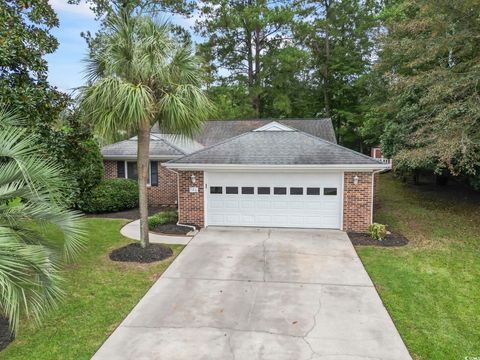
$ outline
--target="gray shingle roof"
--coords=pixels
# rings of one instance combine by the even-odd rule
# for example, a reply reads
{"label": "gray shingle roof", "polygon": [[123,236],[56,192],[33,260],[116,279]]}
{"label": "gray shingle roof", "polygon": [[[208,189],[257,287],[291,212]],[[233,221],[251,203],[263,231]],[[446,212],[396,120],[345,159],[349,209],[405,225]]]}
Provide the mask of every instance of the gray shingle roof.
{"label": "gray shingle roof", "polygon": [[[160,157],[165,158],[178,157],[201,149],[203,146],[192,140],[187,138],[169,134],[150,134],[150,158]],[[137,158],[137,137],[132,137],[132,138],[102,147],[101,152],[103,157],[112,159],[133,158]]]}
{"label": "gray shingle roof", "polygon": [[[202,129],[198,134],[194,135],[194,140],[206,146],[210,146],[228,139],[253,130],[261,127],[273,121],[283,124],[287,126],[321,138],[333,143],[336,143],[335,133],[332,124],[331,119],[326,118],[320,119],[265,119],[243,120],[212,120],[205,122]],[[152,132],[161,132],[157,124],[152,128]]]}
{"label": "gray shingle roof", "polygon": [[300,131],[251,131],[183,157],[170,161],[171,164],[235,164],[258,165],[381,165],[380,162],[360,153]]}

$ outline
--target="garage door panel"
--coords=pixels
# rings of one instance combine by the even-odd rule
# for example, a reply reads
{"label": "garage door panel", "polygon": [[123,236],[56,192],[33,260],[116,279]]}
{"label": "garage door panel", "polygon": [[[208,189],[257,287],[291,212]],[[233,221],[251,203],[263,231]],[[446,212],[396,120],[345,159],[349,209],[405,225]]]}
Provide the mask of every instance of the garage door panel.
{"label": "garage door panel", "polygon": [[[214,189],[218,193],[212,194],[207,190],[206,207],[207,225],[285,227],[330,228],[340,229],[341,209],[341,190],[343,177],[341,173],[292,173],[288,174],[268,173],[220,173],[207,172],[206,177],[206,185],[222,187],[221,193]],[[227,188],[238,187],[238,194],[226,194]],[[324,195],[324,188],[329,188],[327,192],[332,193],[332,188],[337,189],[337,195]],[[249,188],[247,193],[242,193],[241,188]],[[298,192],[302,195],[291,195]],[[275,194],[274,188],[278,188]]]}

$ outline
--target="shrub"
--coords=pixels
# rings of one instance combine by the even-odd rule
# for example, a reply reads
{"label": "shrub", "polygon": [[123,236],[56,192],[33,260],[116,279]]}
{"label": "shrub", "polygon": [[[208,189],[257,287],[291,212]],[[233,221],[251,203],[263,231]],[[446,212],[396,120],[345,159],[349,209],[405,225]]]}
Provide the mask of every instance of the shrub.
{"label": "shrub", "polygon": [[160,212],[154,215],[150,216],[148,220],[149,228],[149,229],[153,229],[160,225],[172,223],[176,223],[178,220],[178,216],[177,211],[163,211],[165,212]]}
{"label": "shrub", "polygon": [[368,226],[368,233],[372,238],[372,239],[380,241],[384,239],[385,238],[387,234],[386,225],[381,224],[377,223],[374,223]]}
{"label": "shrub", "polygon": [[138,207],[138,186],[137,182],[129,179],[116,178],[103,180],[86,195],[81,205],[81,210],[88,213],[111,212],[119,211]]}

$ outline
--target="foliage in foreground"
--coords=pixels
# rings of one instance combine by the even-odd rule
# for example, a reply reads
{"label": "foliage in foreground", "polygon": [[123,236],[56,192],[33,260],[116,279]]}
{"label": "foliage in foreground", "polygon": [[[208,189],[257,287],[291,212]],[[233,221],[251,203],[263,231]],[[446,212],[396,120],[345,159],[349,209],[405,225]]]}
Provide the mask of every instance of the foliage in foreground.
{"label": "foliage in foreground", "polygon": [[120,178],[115,178],[113,179],[107,179],[103,180],[86,195],[81,206],[80,205],[81,210],[87,213],[93,213],[112,212],[130,209],[138,207],[138,185],[135,180]]}
{"label": "foliage in foreground", "polygon": [[[63,274],[65,280],[64,287],[69,296],[59,305],[58,309],[48,314],[39,328],[23,322],[15,341],[0,353],[0,360],[46,360],[89,359],[127,315],[183,248],[179,245],[170,245],[175,255],[163,261],[147,265],[112,262],[108,256],[111,251],[131,243],[131,240],[121,236],[120,231],[126,220],[104,219],[94,219],[85,219],[88,242],[73,266],[66,267]],[[48,237],[55,243],[62,243],[61,233],[48,228]]]}
{"label": "foliage in foreground", "polygon": [[[0,313],[9,319],[12,331],[16,332],[19,327],[19,318],[24,315],[31,317],[38,323],[46,312],[53,309],[64,294],[61,285],[60,269],[64,260],[72,259],[80,250],[85,239],[80,214],[70,210],[64,205],[67,192],[67,181],[57,163],[39,156],[39,149],[33,137],[27,135],[25,130],[8,125],[16,122],[15,118],[5,113],[0,113],[0,146]],[[44,230],[46,225],[53,225],[63,233],[62,241],[54,246]]]}
{"label": "foliage in foreground", "polygon": [[413,187],[402,183],[385,173],[380,179],[380,206],[376,214],[376,221],[388,224],[389,228],[406,236],[410,241],[407,246],[395,248],[357,247],[357,251],[393,320],[414,359],[434,359],[439,360],[462,359],[480,354],[480,301],[480,264],[477,257],[480,252],[480,235],[478,231],[480,220],[480,205],[469,197],[461,198],[462,193],[454,188],[446,195],[448,188],[424,191],[422,187]]}
{"label": "foliage in foreground", "polygon": [[178,221],[178,215],[177,211],[164,211],[153,215],[149,217],[148,221],[149,229],[153,229],[160,225],[175,223]]}

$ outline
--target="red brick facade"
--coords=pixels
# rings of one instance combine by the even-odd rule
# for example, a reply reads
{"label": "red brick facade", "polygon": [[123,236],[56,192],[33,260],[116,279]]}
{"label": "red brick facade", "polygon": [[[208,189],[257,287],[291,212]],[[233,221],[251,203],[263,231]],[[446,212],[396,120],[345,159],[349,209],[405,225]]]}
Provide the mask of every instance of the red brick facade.
{"label": "red brick facade", "polygon": [[[371,223],[372,215],[372,172],[345,172],[344,175],[343,224],[344,231],[366,232]],[[358,178],[358,184],[353,183],[356,175]]]}
{"label": "red brick facade", "polygon": [[[185,224],[192,224],[198,227],[204,227],[204,175],[202,171],[179,171],[179,222]],[[198,192],[190,192],[191,187],[197,188]],[[192,175],[195,175],[195,184],[192,183]]]}
{"label": "red brick facade", "polygon": [[[176,173],[168,169],[159,162],[158,163],[158,185],[148,187],[148,197],[149,205],[158,206],[176,206],[178,198],[177,191],[177,177]],[[117,161],[104,160],[105,178],[117,178]]]}

